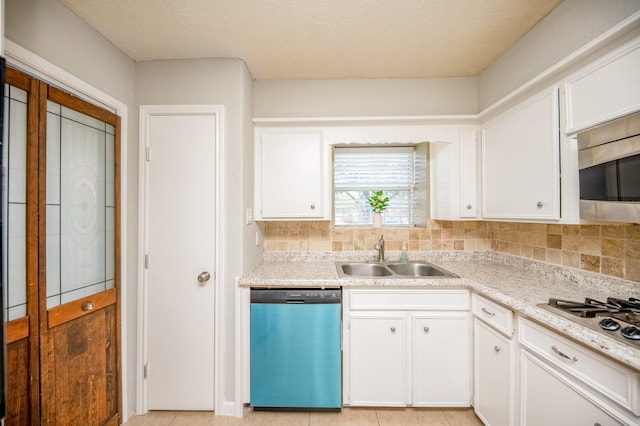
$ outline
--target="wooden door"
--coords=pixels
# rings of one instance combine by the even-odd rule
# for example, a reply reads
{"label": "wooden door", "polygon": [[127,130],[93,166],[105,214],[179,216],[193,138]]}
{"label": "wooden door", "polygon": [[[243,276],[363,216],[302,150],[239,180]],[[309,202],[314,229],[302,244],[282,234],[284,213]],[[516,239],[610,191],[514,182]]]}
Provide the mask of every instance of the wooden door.
{"label": "wooden door", "polygon": [[210,411],[214,409],[214,364],[215,200],[215,175],[216,113],[173,112],[164,110],[161,114],[150,113],[147,122],[148,135],[145,142],[151,151],[147,165],[147,192],[146,233],[148,260],[147,285],[147,402],[149,410],[197,410]]}
{"label": "wooden door", "polygon": [[59,425],[102,425],[120,424],[120,366],[119,359],[120,323],[119,270],[119,117],[50,86],[40,82],[39,173],[39,232],[44,238],[39,238],[40,286],[40,312],[41,412],[42,424]]}
{"label": "wooden door", "polygon": [[[27,110],[26,124],[8,121],[15,128],[2,152],[23,149],[25,155],[9,156],[18,164],[11,167],[7,183],[3,178],[3,279],[8,282],[9,299],[2,313],[7,318],[8,356],[8,413],[5,425],[119,425],[121,412],[120,385],[119,208],[119,117],[17,71],[8,70],[7,82],[19,89],[14,107]],[[22,184],[25,195],[14,199],[12,195]]]}
{"label": "wooden door", "polygon": [[37,134],[38,108],[38,86],[36,81],[17,71],[6,68],[6,82],[9,90],[5,91],[5,104],[4,135],[2,139],[2,165],[4,172],[2,178],[2,271],[4,298],[3,314],[6,320],[7,364],[7,410],[5,426],[39,424],[38,293],[38,228],[37,224],[38,202],[37,170],[38,158]]}

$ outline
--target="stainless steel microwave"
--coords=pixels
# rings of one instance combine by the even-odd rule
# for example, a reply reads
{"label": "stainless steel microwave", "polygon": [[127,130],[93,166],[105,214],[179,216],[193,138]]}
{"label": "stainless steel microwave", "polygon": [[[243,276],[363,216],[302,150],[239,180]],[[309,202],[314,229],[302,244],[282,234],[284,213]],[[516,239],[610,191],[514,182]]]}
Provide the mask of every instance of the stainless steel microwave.
{"label": "stainless steel microwave", "polygon": [[580,218],[588,221],[611,222],[640,223],[640,112],[639,112],[579,133],[578,137],[579,179],[580,187]]}

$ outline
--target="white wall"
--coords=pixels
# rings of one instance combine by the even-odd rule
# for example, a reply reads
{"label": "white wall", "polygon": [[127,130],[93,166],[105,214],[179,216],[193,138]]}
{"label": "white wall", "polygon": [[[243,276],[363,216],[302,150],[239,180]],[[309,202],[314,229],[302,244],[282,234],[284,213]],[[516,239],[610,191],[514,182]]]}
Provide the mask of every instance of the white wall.
{"label": "white wall", "polygon": [[480,112],[556,63],[588,43],[640,9],[640,0],[565,0],[524,36],[510,49],[478,76],[478,102]]}
{"label": "white wall", "polygon": [[254,85],[254,116],[263,118],[270,117],[297,117],[380,116],[435,115],[472,114],[477,112],[476,78],[433,78],[431,79],[371,79],[341,80],[255,80]]}
{"label": "white wall", "polygon": [[133,99],[134,73],[134,62],[101,35],[91,28],[57,0],[6,0],[5,37],[43,58],[55,64],[84,81],[131,106]]}
{"label": "white wall", "polygon": [[234,401],[234,368],[235,364],[234,341],[234,304],[235,276],[239,276],[261,260],[261,249],[254,244],[256,225],[245,226],[244,217],[245,208],[252,206],[253,168],[253,134],[251,124],[251,78],[244,62],[238,59],[198,59],[194,60],[176,60],[144,61],[136,63],[136,76],[135,99],[137,105],[204,104],[225,105],[225,132],[223,144],[224,168],[224,199],[218,215],[225,233],[222,237],[221,252],[216,255],[221,257],[223,272],[220,283],[223,287],[221,292],[223,299],[219,302],[222,309],[223,384],[225,401]]}
{"label": "white wall", "polygon": [[4,55],[4,19],[5,15],[4,8],[5,10],[4,0],[0,0],[0,55]]}

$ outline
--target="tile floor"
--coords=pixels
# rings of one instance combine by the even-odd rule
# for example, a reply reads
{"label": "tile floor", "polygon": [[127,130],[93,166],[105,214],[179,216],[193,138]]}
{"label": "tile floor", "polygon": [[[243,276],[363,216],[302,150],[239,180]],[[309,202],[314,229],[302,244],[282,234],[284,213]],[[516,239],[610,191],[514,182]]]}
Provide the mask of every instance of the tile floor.
{"label": "tile floor", "polygon": [[129,426],[193,426],[218,425],[225,426],[229,425],[292,426],[336,426],[340,425],[357,426],[407,426],[411,425],[448,426],[482,426],[483,424],[474,413],[472,409],[441,409],[419,408],[343,408],[341,412],[336,413],[302,412],[287,412],[247,411],[243,418],[216,416],[209,412],[187,412],[155,411],[143,416],[132,417],[125,425]]}

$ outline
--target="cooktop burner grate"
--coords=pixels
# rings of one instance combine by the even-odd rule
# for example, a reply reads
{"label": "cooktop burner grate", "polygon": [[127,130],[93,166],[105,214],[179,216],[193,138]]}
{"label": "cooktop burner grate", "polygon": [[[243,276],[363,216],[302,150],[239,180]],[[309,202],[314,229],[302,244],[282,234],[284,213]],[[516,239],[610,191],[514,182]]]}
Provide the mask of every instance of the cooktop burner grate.
{"label": "cooktop burner grate", "polygon": [[624,342],[640,346],[640,299],[632,298],[624,299],[608,297],[605,302],[591,298],[587,298],[582,302],[550,298],[548,303],[537,305],[579,323],[587,327]]}

